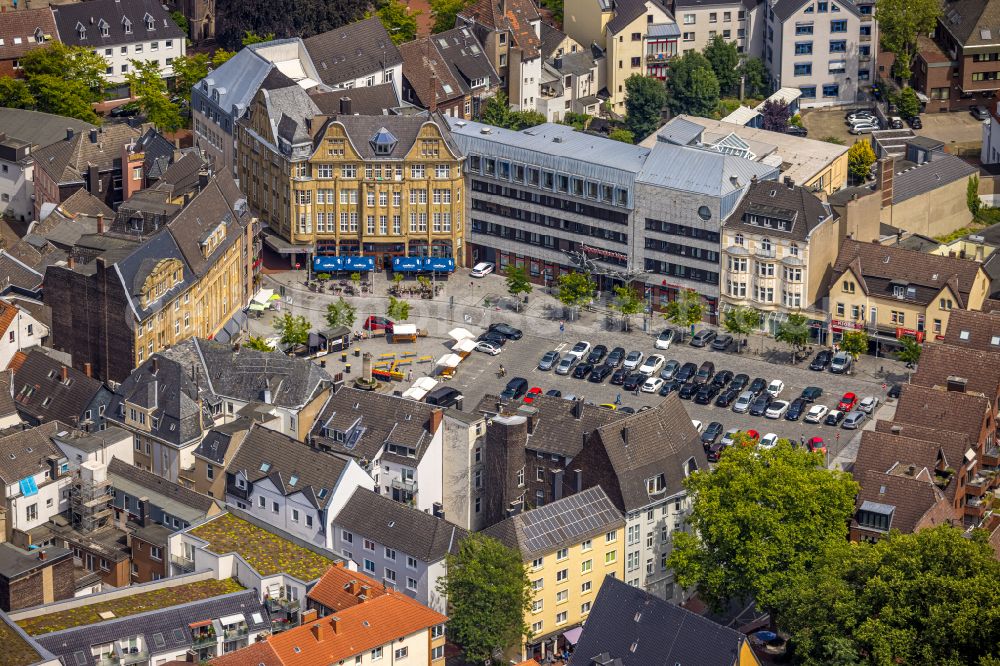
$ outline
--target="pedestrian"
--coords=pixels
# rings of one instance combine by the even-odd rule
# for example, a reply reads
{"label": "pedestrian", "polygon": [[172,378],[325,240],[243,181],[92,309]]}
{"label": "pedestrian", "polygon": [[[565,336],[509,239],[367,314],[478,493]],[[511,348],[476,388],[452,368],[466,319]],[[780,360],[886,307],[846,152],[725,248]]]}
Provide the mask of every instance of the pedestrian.
{"label": "pedestrian", "polygon": [[412,369],[409,369],[407,375],[407,381],[412,381],[412,378],[413,374]]}
{"label": "pedestrian", "polygon": [[565,323],[564,321],[560,321],[560,331],[561,333],[565,331]]}
{"label": "pedestrian", "polygon": [[805,435],[800,435],[800,444],[803,448],[804,446],[804,441],[805,443],[804,436]]}
{"label": "pedestrian", "polygon": [[640,387],[637,385],[634,391],[634,395],[637,396],[639,396],[640,391]]}
{"label": "pedestrian", "polygon": [[616,397],[615,404],[617,405],[621,405],[622,402],[621,397],[621,393],[618,393]]}

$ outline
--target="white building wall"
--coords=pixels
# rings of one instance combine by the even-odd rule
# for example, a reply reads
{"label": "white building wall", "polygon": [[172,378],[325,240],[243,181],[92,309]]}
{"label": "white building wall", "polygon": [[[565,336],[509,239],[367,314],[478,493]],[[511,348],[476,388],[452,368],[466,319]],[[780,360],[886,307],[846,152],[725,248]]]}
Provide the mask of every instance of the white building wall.
{"label": "white building wall", "polygon": [[433,511],[434,503],[442,503],[443,497],[443,450],[444,428],[439,426],[417,467],[416,477],[418,482],[417,508],[424,511]]}
{"label": "white building wall", "polygon": [[116,458],[130,465],[134,465],[133,448],[133,438],[125,432],[121,439],[107,443],[105,447],[96,451],[85,451],[72,445],[72,441],[68,442],[56,439],[53,440],[62,452],[72,464],[78,465],[82,463],[91,461],[100,463],[105,465],[110,464],[111,458]]}
{"label": "white building wall", "polygon": [[336,89],[341,88],[348,89],[372,86],[392,82],[396,92],[397,99],[402,99],[401,80],[402,82],[402,63],[381,71],[376,70],[354,79],[330,86]]}
{"label": "white building wall", "polygon": [[[25,310],[17,307],[17,314],[8,328],[0,333],[0,368],[7,368],[14,354],[28,347],[40,345],[42,340],[49,334],[49,329]],[[17,306],[6,304],[10,307]]]}
{"label": "white building wall", "polygon": [[[678,54],[691,50],[702,51],[717,33],[728,41],[736,43],[741,52],[745,52],[749,44],[750,24],[749,13],[743,3],[737,0],[728,2],[724,0],[695,7],[682,7],[677,10],[675,19],[683,34],[678,41]],[[743,30],[742,36],[739,30]]]}
{"label": "white building wall", "polygon": [[673,532],[684,529],[684,522],[690,511],[690,499],[683,493],[651,504],[626,516],[625,581],[632,585],[643,588],[651,594],[678,603],[683,601],[683,589],[673,584],[673,573],[663,565],[672,548]]}
{"label": "white building wall", "polygon": [[[6,487],[7,502],[9,509],[7,518],[10,528],[24,531],[28,531],[45,523],[54,515],[64,512],[68,509],[68,489],[72,482],[71,475],[50,481],[44,472],[40,471],[32,476],[38,489],[37,493],[28,497],[22,495],[19,480]],[[29,511],[33,514],[33,518],[29,519]]]}
{"label": "white building wall", "polygon": [[33,163],[25,164],[0,159],[0,213],[18,220],[29,221],[33,219],[34,211],[32,196],[34,192],[33,179]]}
{"label": "white building wall", "polygon": [[126,82],[126,74],[132,71],[131,60],[154,61],[159,65],[162,76],[166,78],[173,76],[172,62],[176,58],[186,54],[186,40],[182,38],[174,38],[134,42],[95,49],[96,54],[103,56],[107,64],[105,77],[112,85]]}

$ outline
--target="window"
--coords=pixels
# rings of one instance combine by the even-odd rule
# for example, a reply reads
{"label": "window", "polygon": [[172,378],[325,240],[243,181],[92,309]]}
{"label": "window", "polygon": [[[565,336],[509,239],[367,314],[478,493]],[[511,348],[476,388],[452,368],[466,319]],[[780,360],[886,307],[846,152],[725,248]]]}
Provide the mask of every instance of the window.
{"label": "window", "polygon": [[813,55],[813,42],[795,42],[795,55]]}
{"label": "window", "polygon": [[581,552],[589,552],[592,548],[592,542],[589,538],[581,543]]}
{"label": "window", "polygon": [[276,502],[272,502],[272,512],[275,513],[279,513],[279,506],[278,502],[274,501]]}
{"label": "window", "polygon": [[630,63],[632,68],[636,68],[640,66],[641,62],[641,58],[639,57],[633,57],[630,59]]}
{"label": "window", "polygon": [[584,574],[592,572],[592,560],[588,559],[581,563],[581,573]]}
{"label": "window", "polygon": [[606,534],[606,540],[605,538],[606,543],[614,543],[617,539],[617,530],[612,530]]}
{"label": "window", "polygon": [[556,554],[556,560],[559,561],[566,559],[568,556],[568,548],[565,547],[558,550]]}
{"label": "window", "polygon": [[933,319],[933,332],[936,334],[942,334],[942,319]]}
{"label": "window", "polygon": [[396,551],[387,547],[384,550],[385,558],[391,561],[396,561]]}
{"label": "window", "polygon": [[155,560],[162,561],[162,548],[158,546],[154,546],[150,545],[150,557]]}
{"label": "window", "polygon": [[564,611],[557,614],[556,619],[556,624],[563,624],[567,622],[568,614],[566,611]]}
{"label": "window", "polygon": [[400,660],[406,658],[408,654],[408,647],[404,646],[395,650],[394,655],[396,660]]}
{"label": "window", "polygon": [[543,564],[543,558],[535,558],[532,563],[532,569],[536,570],[542,568]]}
{"label": "window", "polygon": [[833,20],[830,24],[830,33],[843,33],[847,32],[847,20]]}
{"label": "window", "polygon": [[543,607],[543,600],[534,600],[532,603],[532,613],[537,613],[542,611]]}
{"label": "window", "polygon": [[796,63],[794,66],[794,76],[810,76],[812,73],[812,63]]}
{"label": "window", "polygon": [[605,554],[605,564],[607,565],[615,563],[617,560],[617,551],[610,551]]}
{"label": "window", "polygon": [[388,581],[395,583],[396,579],[396,574],[394,570],[385,567],[385,573],[384,578]]}
{"label": "window", "polygon": [[823,84],[823,97],[838,97],[839,93],[839,84]]}
{"label": "window", "polygon": [[802,98],[812,99],[816,98],[816,86],[803,86],[799,88]]}
{"label": "window", "polygon": [[266,497],[262,496],[258,496],[258,504],[259,508],[266,509],[267,503]]}
{"label": "window", "polygon": [[806,24],[796,25],[795,34],[796,36],[805,35],[813,35],[813,23]]}
{"label": "window", "polygon": [[383,647],[377,647],[371,651],[370,656],[372,661],[382,660],[383,655]]}
{"label": "window", "polygon": [[543,626],[543,621],[539,621],[532,624],[531,628],[533,635],[537,635],[541,633]]}
{"label": "window", "polygon": [[32,521],[37,520],[38,516],[37,503],[34,503],[26,506],[26,521]]}
{"label": "window", "polygon": [[557,583],[564,582],[568,579],[568,569],[562,569],[557,572],[556,577]]}
{"label": "window", "polygon": [[533,591],[537,591],[543,589],[544,581],[543,577],[532,581],[531,585]]}
{"label": "window", "polygon": [[953,308],[953,302],[951,299],[941,298],[939,301],[939,309],[944,310],[949,310]]}
{"label": "window", "polygon": [[899,325],[905,325],[905,313],[901,311],[890,310],[890,319],[892,323]]}
{"label": "window", "polygon": [[847,44],[846,40],[831,40],[829,44],[829,53],[846,53],[847,48]]}

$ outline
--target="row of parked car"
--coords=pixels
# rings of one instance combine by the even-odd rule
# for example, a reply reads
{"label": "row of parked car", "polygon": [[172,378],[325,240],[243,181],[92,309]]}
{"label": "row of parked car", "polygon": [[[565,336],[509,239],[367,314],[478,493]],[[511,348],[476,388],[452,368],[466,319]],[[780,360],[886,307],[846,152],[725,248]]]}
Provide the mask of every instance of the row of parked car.
{"label": "row of parked car", "polygon": [[[845,122],[850,127],[849,132],[853,134],[861,134],[886,129],[904,129],[904,120],[899,116],[889,116],[886,122],[881,121],[872,108],[847,112]],[[922,129],[922,122],[918,114],[906,120],[912,129]]]}

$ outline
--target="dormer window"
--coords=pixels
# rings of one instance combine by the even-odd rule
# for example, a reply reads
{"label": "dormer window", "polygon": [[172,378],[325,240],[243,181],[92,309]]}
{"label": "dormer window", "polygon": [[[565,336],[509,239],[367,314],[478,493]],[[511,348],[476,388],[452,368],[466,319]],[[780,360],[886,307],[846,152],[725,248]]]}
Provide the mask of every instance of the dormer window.
{"label": "dormer window", "polygon": [[646,480],[647,494],[652,496],[664,492],[666,489],[665,476],[661,474],[647,479]]}
{"label": "dormer window", "polygon": [[102,37],[109,37],[109,24],[102,19],[99,23],[99,29],[100,27]]}
{"label": "dormer window", "polygon": [[151,15],[147,13],[144,18],[146,25],[147,31],[151,31],[155,29],[155,20]]}
{"label": "dormer window", "polygon": [[36,43],[40,44],[44,43],[44,34],[40,28],[36,28],[34,35],[34,39]]}
{"label": "dormer window", "polygon": [[902,285],[893,285],[893,296],[900,299],[905,297],[906,287]]}
{"label": "dormer window", "polygon": [[76,27],[76,32],[77,30],[79,40],[86,40],[86,27],[82,23],[78,23]]}
{"label": "dormer window", "polygon": [[122,22],[123,27],[125,34],[132,34],[132,23],[127,17],[123,17]]}
{"label": "dormer window", "polygon": [[376,155],[386,156],[391,154],[398,141],[392,133],[382,126],[370,140],[370,144]]}

